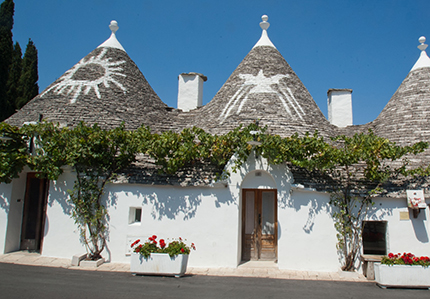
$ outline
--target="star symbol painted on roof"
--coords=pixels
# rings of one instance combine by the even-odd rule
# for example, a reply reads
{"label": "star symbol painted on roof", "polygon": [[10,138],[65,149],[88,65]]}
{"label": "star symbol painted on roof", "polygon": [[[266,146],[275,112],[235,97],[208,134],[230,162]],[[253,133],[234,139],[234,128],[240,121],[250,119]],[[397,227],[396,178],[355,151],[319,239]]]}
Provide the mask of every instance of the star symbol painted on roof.
{"label": "star symbol painted on roof", "polygon": [[[110,58],[105,57],[108,48],[104,48],[99,54],[88,59],[84,58],[77,64],[65,73],[56,84],[45,90],[41,95],[42,96],[51,91],[60,94],[66,93],[68,95],[73,94],[72,98],[69,102],[72,104],[76,102],[78,98],[82,93],[87,95],[92,89],[99,100],[101,98],[99,87],[103,85],[108,89],[112,84],[120,89],[125,93],[127,89],[114,77],[127,77],[123,72],[123,68],[119,66],[126,63],[126,61],[120,61],[112,62]],[[87,71],[89,66],[99,69],[100,73],[96,75],[92,75]]]}
{"label": "star symbol painted on roof", "polygon": [[246,80],[243,84],[245,86],[251,85],[255,85],[249,92],[250,94],[257,93],[276,93],[276,91],[270,86],[274,84],[279,84],[279,81],[284,78],[288,78],[290,76],[286,75],[283,75],[279,74],[271,77],[267,77],[263,74],[263,70],[260,70],[256,77],[251,74],[240,74],[239,77]]}
{"label": "star symbol painted on roof", "polygon": [[[219,118],[224,120],[231,114],[233,109],[236,108],[236,114],[240,113],[244,105],[249,100],[248,96],[251,94],[272,93],[277,95],[287,113],[291,116],[294,117],[298,116],[302,121],[303,119],[304,111],[296,99],[291,90],[286,83],[280,80],[291,77],[287,74],[278,74],[267,78],[261,68],[256,76],[249,74],[239,74],[239,78],[245,80],[235,94],[231,98],[221,113]],[[273,89],[276,85],[277,89]]]}

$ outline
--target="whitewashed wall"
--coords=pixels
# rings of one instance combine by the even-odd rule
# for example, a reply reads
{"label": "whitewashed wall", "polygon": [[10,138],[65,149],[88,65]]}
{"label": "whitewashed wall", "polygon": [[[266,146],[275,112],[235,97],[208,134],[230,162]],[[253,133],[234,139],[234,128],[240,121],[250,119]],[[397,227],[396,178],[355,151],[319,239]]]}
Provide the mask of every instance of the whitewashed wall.
{"label": "whitewashed wall", "polygon": [[[154,186],[131,184],[107,184],[104,200],[107,204],[110,219],[108,243],[103,255],[110,262],[129,262],[129,244],[138,238],[145,239],[154,234],[163,239],[181,237],[196,244],[197,250],[190,254],[189,265],[195,267],[237,267],[241,258],[241,192],[242,188],[277,188],[278,204],[278,267],[283,269],[326,271],[337,271],[340,265],[336,247],[336,234],[329,204],[329,194],[292,187],[293,178],[287,167],[269,165],[265,159],[250,157],[247,163],[235,173],[232,172],[228,180],[216,184],[212,187],[190,187]],[[74,174],[66,171],[56,182],[50,182],[45,228],[42,246],[42,255],[46,256],[70,258],[75,254],[85,252],[85,248],[79,241],[79,230],[70,216],[71,207],[67,200],[67,190],[73,188]],[[400,220],[400,211],[408,211],[406,199],[376,198],[376,203],[367,216],[368,220],[388,220],[387,233],[388,252],[411,252],[417,255],[428,255],[430,250],[429,239],[429,208],[424,209],[415,220],[411,212],[409,220]],[[0,184],[0,246],[6,252],[19,250],[19,245],[26,174],[24,172],[19,179],[14,180],[12,184]],[[142,222],[129,224],[130,208],[142,208]],[[231,170],[231,163],[227,168]]]}
{"label": "whitewashed wall", "polygon": [[279,226],[278,263],[281,269],[324,271],[334,272],[338,270],[340,266],[336,246],[336,233],[329,203],[330,196],[325,193],[305,191],[306,190],[294,190],[291,196],[282,206],[278,207]]}
{"label": "whitewashed wall", "polygon": [[1,183],[0,186],[0,243],[1,253],[5,252],[6,235],[8,219],[8,215],[10,210],[10,201],[12,190],[12,184],[7,184]]}
{"label": "whitewashed wall", "polygon": [[[152,235],[156,235],[160,238],[181,238],[186,239],[188,244],[195,243],[197,250],[190,253],[189,266],[226,267],[234,267],[238,264],[236,260],[238,223],[237,219],[238,211],[237,200],[233,198],[227,188],[191,188],[169,187],[157,187],[138,185],[110,185],[108,189],[113,206],[108,210],[111,217],[110,226],[109,250],[113,261],[128,261],[126,253],[129,248],[129,242],[138,238],[145,240]],[[142,219],[141,223],[128,224],[130,207],[142,207]]]}
{"label": "whitewashed wall", "polygon": [[[418,256],[425,255],[430,255],[430,244],[429,240],[430,236],[430,216],[428,207],[422,210],[419,214],[417,218],[413,218],[413,212],[408,210],[406,198],[379,198],[375,200],[375,204],[367,216],[367,220],[381,220],[388,221],[387,226],[387,252],[397,253],[410,252]],[[405,212],[409,214],[409,218],[406,220],[400,220],[400,212]],[[429,203],[428,198],[425,202]]]}
{"label": "whitewashed wall", "polygon": [[41,253],[45,256],[55,257],[70,258],[74,255],[86,252],[85,247],[79,242],[79,231],[72,218],[70,217],[71,213],[71,206],[67,201],[67,190],[73,188],[75,178],[74,174],[69,171],[62,174],[57,181],[51,181],[49,187],[49,191],[43,241]]}
{"label": "whitewashed wall", "polygon": [[10,184],[1,184],[0,192],[4,192],[3,198],[0,199],[2,212],[0,212],[6,220],[4,227],[1,222],[1,231],[5,233],[4,237],[1,238],[0,242],[4,242],[2,248],[4,253],[15,251],[20,249],[20,242],[22,222],[22,217],[24,201],[27,172],[22,172],[18,178],[13,180]]}
{"label": "whitewashed wall", "polygon": [[[245,188],[276,188],[278,199],[278,267],[282,269],[303,270],[337,271],[339,264],[336,246],[336,236],[330,209],[328,202],[330,198],[327,193],[313,192],[292,189],[293,178],[291,173],[285,165],[271,165],[264,159],[251,156],[244,167],[236,173],[232,173],[230,185]],[[251,177],[256,170],[263,170],[262,177]]]}

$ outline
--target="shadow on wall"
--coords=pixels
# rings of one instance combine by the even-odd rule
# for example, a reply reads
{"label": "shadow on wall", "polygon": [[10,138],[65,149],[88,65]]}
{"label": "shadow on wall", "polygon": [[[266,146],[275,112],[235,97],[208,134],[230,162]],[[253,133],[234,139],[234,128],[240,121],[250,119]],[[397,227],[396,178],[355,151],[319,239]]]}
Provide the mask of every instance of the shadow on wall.
{"label": "shadow on wall", "polygon": [[410,210],[409,212],[416,238],[421,242],[424,243],[428,243],[429,241],[428,233],[425,225],[426,219],[426,215],[425,210],[419,213],[417,218],[413,218],[413,212]]}
{"label": "shadow on wall", "polygon": [[[123,185],[121,190],[128,196],[131,194],[135,197],[142,198],[142,205],[148,205],[152,206],[152,210],[151,214],[154,219],[162,220],[164,218],[175,219],[183,215],[183,220],[187,220],[195,217],[198,207],[201,205],[203,197],[211,197],[215,198],[213,189],[201,189],[195,190],[192,188],[171,188],[169,187],[157,189],[157,193],[153,190],[149,193],[143,193],[141,186],[133,186]],[[218,193],[218,195],[225,193],[225,197],[219,196],[216,200],[216,206],[219,207],[220,203],[225,204],[229,204],[227,189],[221,189],[217,188],[216,190],[224,190]],[[115,192],[111,192],[110,197],[118,200],[117,196]]]}
{"label": "shadow on wall", "polygon": [[[268,163],[264,166],[262,162],[257,166],[252,163],[245,163],[241,168],[239,172],[240,175],[243,179],[248,174],[255,170],[261,170],[267,172],[273,179],[278,192],[278,208],[281,209],[292,208],[297,212],[303,208],[308,208],[308,216],[302,228],[308,234],[312,232],[315,224],[316,216],[322,212],[332,214],[332,208],[329,203],[329,198],[322,193],[312,192],[297,192],[291,193],[291,185],[294,181],[293,176],[287,165],[271,165]],[[240,190],[241,186],[241,182],[236,182],[236,189]],[[278,221],[278,232],[282,232],[279,228],[280,224]],[[232,194],[232,198],[238,195]]]}
{"label": "shadow on wall", "polygon": [[58,202],[62,208],[63,209],[63,213],[70,216],[72,212],[72,206],[69,202],[68,200],[69,196],[67,190],[69,189],[73,189],[73,181],[69,182],[65,180],[64,181],[60,180],[58,180],[54,182],[50,181],[50,183],[53,186],[49,188],[50,192],[49,191],[48,204],[51,208],[55,202]]}
{"label": "shadow on wall", "polygon": [[[53,186],[50,190],[48,201],[49,206],[52,207],[55,202],[59,203],[63,210],[63,214],[71,216],[72,215],[73,205],[69,201],[69,195],[68,190],[72,190],[74,185],[74,179],[64,180],[58,180],[54,182],[56,183],[50,182]],[[117,202],[117,198],[115,194],[106,192],[107,188],[105,188],[105,192],[110,196],[103,196],[101,200],[105,207],[116,206]]]}
{"label": "shadow on wall", "polygon": [[8,215],[10,208],[10,204],[7,199],[4,195],[5,194],[0,194],[0,208],[4,210]]}
{"label": "shadow on wall", "polygon": [[[393,212],[395,209],[404,208],[406,205],[399,205],[399,203],[395,201],[389,202],[391,201],[384,201],[383,208],[381,203],[377,202],[369,210],[367,217],[367,219],[372,220],[385,220],[389,216],[393,216]],[[418,217],[416,218],[413,217],[413,213],[409,208],[409,221],[411,221],[415,235],[418,240],[423,243],[428,243],[429,241],[428,233],[425,225],[426,219],[426,213],[424,212],[419,213]]]}
{"label": "shadow on wall", "polygon": [[397,205],[393,204],[390,205],[388,202],[384,203],[384,204],[383,208],[381,203],[375,202],[374,206],[369,207],[367,214],[367,220],[380,221],[384,220],[387,218],[385,217],[393,216],[393,210],[398,207]]}
{"label": "shadow on wall", "polygon": [[[305,233],[310,234],[313,230],[315,223],[316,216],[322,212],[329,214],[331,216],[333,207],[329,203],[329,198],[327,199],[323,198],[320,194],[313,192],[294,192],[293,190],[292,196],[290,196],[289,200],[285,202],[285,207],[292,208],[297,212],[304,208],[308,207],[308,216],[302,228]],[[319,195],[322,198],[315,198]]]}
{"label": "shadow on wall", "polygon": [[160,196],[155,193],[153,193],[144,197],[143,204],[152,204],[152,210],[151,214],[154,219],[160,220],[164,217],[170,219],[174,219],[183,213],[183,220],[187,220],[194,217],[196,213],[198,207],[201,203],[201,198],[200,194],[196,194],[195,192],[191,192],[187,195],[174,195]]}

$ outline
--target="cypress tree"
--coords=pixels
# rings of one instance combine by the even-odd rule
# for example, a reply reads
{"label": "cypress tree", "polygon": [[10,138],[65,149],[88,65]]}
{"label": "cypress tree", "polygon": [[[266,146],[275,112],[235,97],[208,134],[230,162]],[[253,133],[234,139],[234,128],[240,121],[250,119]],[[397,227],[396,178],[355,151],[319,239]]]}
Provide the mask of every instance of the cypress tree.
{"label": "cypress tree", "polygon": [[10,102],[7,98],[7,86],[9,70],[12,61],[13,51],[12,30],[13,26],[14,4],[13,0],[5,0],[0,7],[0,121],[1,121],[8,117],[10,112],[13,108],[10,106]]}
{"label": "cypress tree", "polygon": [[16,42],[14,48],[12,58],[12,62],[9,69],[9,74],[7,86],[7,96],[8,102],[10,109],[8,116],[14,113],[16,108],[15,100],[22,96],[22,88],[20,88],[19,83],[22,71],[22,53],[21,48],[18,42]]}
{"label": "cypress tree", "polygon": [[20,109],[24,105],[33,98],[38,95],[39,91],[38,82],[38,59],[37,50],[33,43],[31,39],[30,39],[27,45],[23,60],[22,61],[22,68],[21,75],[19,79],[19,95],[15,101],[15,105],[16,109]]}

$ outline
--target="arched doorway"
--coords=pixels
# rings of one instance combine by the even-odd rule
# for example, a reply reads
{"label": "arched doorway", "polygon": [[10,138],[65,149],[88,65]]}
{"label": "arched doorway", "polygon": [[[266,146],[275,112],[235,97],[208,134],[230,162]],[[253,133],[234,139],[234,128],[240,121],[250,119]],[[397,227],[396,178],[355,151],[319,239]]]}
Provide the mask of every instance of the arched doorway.
{"label": "arched doorway", "polygon": [[257,260],[277,260],[277,191],[273,179],[269,174],[262,171],[256,171],[246,176],[242,184],[242,261]]}

